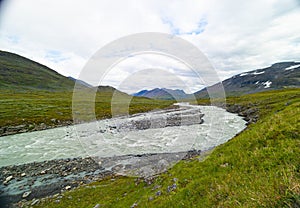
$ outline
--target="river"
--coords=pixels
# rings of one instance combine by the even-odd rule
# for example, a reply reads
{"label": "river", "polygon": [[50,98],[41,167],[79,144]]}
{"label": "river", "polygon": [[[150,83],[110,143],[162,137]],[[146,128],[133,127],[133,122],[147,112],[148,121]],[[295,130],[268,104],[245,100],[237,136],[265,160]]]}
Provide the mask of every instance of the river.
{"label": "river", "polygon": [[[206,150],[226,142],[246,127],[246,122],[238,115],[227,112],[223,109],[212,106],[195,106],[187,104],[179,104],[180,108],[175,110],[149,112],[128,117],[124,117],[101,120],[94,122],[62,127],[40,131],[19,134],[0,137],[0,166],[16,165],[26,163],[65,158],[84,157],[89,156],[106,157],[133,154],[158,153],[166,153],[186,151],[193,149],[200,150]],[[178,125],[178,115],[181,120],[181,125]]]}

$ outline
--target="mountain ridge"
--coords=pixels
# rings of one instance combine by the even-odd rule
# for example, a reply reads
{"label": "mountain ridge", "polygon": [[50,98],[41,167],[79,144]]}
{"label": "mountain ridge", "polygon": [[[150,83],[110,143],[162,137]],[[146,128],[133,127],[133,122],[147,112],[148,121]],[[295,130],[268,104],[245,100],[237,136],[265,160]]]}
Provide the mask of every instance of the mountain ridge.
{"label": "mountain ridge", "polygon": [[142,90],[136,93],[132,94],[134,96],[151,98],[152,99],[160,99],[169,100],[176,99],[176,100],[180,99],[184,99],[188,98],[189,94],[186,94],[183,89],[178,89],[172,90],[174,89],[160,88],[155,88],[151,90]]}
{"label": "mountain ridge", "polygon": [[233,96],[247,94],[251,94],[259,92],[288,88],[300,88],[300,62],[279,62],[271,65],[271,66],[263,68],[240,73],[213,85],[195,92],[194,94],[196,98],[204,98],[209,96],[207,90],[216,92],[222,90],[221,83],[223,86],[227,97],[228,96]]}

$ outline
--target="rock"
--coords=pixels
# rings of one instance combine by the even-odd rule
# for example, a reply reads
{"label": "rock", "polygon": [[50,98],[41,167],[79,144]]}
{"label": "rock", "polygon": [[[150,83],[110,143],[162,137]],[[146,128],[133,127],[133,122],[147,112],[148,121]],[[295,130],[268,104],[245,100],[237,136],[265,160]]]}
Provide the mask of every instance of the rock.
{"label": "rock", "polygon": [[8,130],[13,131],[17,131],[21,130],[27,126],[25,125],[19,125],[17,126],[10,126],[9,125]]}
{"label": "rock", "polygon": [[224,168],[228,166],[230,164],[227,163],[223,163],[225,164],[222,164],[219,166]]}
{"label": "rock", "polygon": [[121,164],[119,164],[115,166],[112,168],[112,171],[116,171],[114,172],[120,171],[123,167],[123,165]]}
{"label": "rock", "polygon": [[31,191],[26,191],[28,192],[24,192],[22,196],[22,198],[24,198],[28,197],[31,193]]}
{"label": "rock", "polygon": [[9,176],[5,179],[4,183],[8,183],[9,181],[13,179],[13,176]]}
{"label": "rock", "polygon": [[177,187],[177,185],[175,184],[172,185],[167,187],[167,191],[168,193],[176,189]]}
{"label": "rock", "polygon": [[39,173],[41,174],[45,174],[46,172],[47,171],[43,170]]}
{"label": "rock", "polygon": [[133,208],[137,207],[137,205],[139,204],[135,203],[130,207]]}
{"label": "rock", "polygon": [[39,203],[41,201],[38,199],[36,199],[32,201],[31,206],[33,206]]}
{"label": "rock", "polygon": [[65,187],[66,190],[70,190],[72,187],[68,185],[68,186]]}
{"label": "rock", "polygon": [[39,125],[36,125],[35,130],[43,130],[47,129],[48,126],[44,123],[40,123]]}
{"label": "rock", "polygon": [[172,186],[168,186],[167,191],[168,192],[174,191],[177,187],[176,183],[175,182]]}
{"label": "rock", "polygon": [[203,123],[203,119],[201,118],[205,115],[201,113],[199,109],[198,109],[187,108],[179,112],[161,111],[158,113],[152,115],[151,118],[133,119],[129,118],[128,122],[126,122],[118,124],[117,129],[122,131],[123,130],[128,130],[132,129],[139,130],[143,130],[151,128],[163,128],[167,126],[175,126],[188,125],[199,124]]}
{"label": "rock", "polygon": [[151,189],[154,190],[161,188],[161,186],[160,185],[156,185]]}
{"label": "rock", "polygon": [[60,200],[55,200],[55,203],[60,203]]}
{"label": "rock", "polygon": [[26,175],[26,173],[23,173],[22,172],[21,177],[25,177]]}
{"label": "rock", "polygon": [[100,204],[96,204],[93,208],[100,208]]}
{"label": "rock", "polygon": [[33,130],[35,127],[35,125],[31,124],[28,126],[28,130]]}
{"label": "rock", "polygon": [[148,201],[152,201],[154,198],[153,197],[149,197],[148,200]]}
{"label": "rock", "polygon": [[257,109],[251,108],[247,110],[246,109],[245,114],[248,116],[257,112]]}
{"label": "rock", "polygon": [[3,183],[4,185],[8,185],[8,184],[13,178],[13,176],[8,176]]}
{"label": "rock", "polygon": [[162,194],[161,191],[157,191],[156,194],[156,196],[160,196]]}
{"label": "rock", "polygon": [[1,135],[5,133],[7,128],[8,127],[3,127],[1,128],[0,129],[0,133]]}

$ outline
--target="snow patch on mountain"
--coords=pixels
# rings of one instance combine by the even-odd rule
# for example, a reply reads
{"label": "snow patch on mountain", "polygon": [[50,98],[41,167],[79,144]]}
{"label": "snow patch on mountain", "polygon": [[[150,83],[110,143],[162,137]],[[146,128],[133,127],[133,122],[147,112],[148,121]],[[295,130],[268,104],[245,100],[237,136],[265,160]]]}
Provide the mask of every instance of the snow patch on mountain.
{"label": "snow patch on mountain", "polygon": [[247,73],[244,73],[240,74],[240,76],[245,76],[249,74]]}
{"label": "snow patch on mountain", "polygon": [[271,86],[272,82],[268,80],[268,81],[261,83],[264,85],[266,86],[263,88],[269,88]]}
{"label": "snow patch on mountain", "polygon": [[252,73],[254,75],[259,75],[265,73],[265,71],[259,72],[254,71],[256,72]]}
{"label": "snow patch on mountain", "polygon": [[285,68],[285,70],[289,70],[294,69],[300,67],[300,64],[296,65],[295,65]]}

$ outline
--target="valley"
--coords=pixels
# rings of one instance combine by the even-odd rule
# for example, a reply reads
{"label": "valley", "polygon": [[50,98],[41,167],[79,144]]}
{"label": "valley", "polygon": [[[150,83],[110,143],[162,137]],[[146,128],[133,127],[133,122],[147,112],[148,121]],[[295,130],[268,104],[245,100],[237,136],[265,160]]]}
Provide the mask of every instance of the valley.
{"label": "valley", "polygon": [[[99,205],[107,207],[129,207],[135,204],[142,207],[183,207],[196,206],[212,207],[216,206],[231,207],[242,205],[248,207],[297,207],[300,203],[299,175],[300,135],[299,130],[300,116],[299,66],[298,62],[278,63],[269,67],[239,74],[222,82],[227,96],[225,103],[219,103],[219,108],[213,110],[205,88],[195,93],[197,100],[193,100],[181,90],[161,89],[148,90],[134,96],[121,92],[111,86],[100,86],[94,87],[80,81],[80,94],[95,96],[94,115],[81,116],[79,121],[73,119],[73,89],[76,79],[65,77],[42,65],[25,58],[5,52],[1,52],[0,69],[1,75],[0,128],[2,153],[1,184],[2,200],[9,200],[18,206],[49,207],[93,207]],[[92,150],[95,141],[91,132],[87,132],[88,126],[95,123],[104,124],[94,135],[95,139],[104,135],[109,137],[108,146],[101,150],[96,147],[93,151],[103,153],[92,159],[81,150]],[[119,107],[112,113],[112,99],[115,94],[119,95],[117,101],[130,101],[129,106]],[[180,111],[180,106],[173,104],[179,101],[188,102],[201,111]],[[76,150],[74,131],[74,126],[82,126],[82,140]],[[178,111],[187,118],[186,126],[177,127],[178,121],[176,116]],[[219,132],[220,116],[217,111],[225,113],[228,120]],[[207,125],[208,129],[216,131],[209,142],[205,128],[210,118],[214,125]],[[207,138],[198,143],[190,142],[188,138],[195,132],[201,133],[195,138]],[[157,163],[164,157],[172,164],[174,157],[177,161],[167,170],[168,163]],[[131,136],[122,142],[113,139],[124,133]],[[143,149],[145,145],[155,141],[158,145],[150,149]],[[152,168],[161,170],[155,173],[146,168],[149,161],[152,161]],[[195,125],[191,114],[200,116]],[[141,166],[133,166],[130,162],[139,160]],[[182,139],[178,144],[174,138],[179,133]],[[153,131],[162,128],[164,136]],[[147,121],[150,114],[153,118],[153,123]],[[119,121],[123,118],[129,119],[129,123]],[[127,175],[128,171],[140,174]],[[140,141],[146,135],[148,140]],[[9,188],[11,195],[5,195]],[[231,116],[239,121],[230,120]],[[69,147],[74,153],[67,152]],[[113,151],[108,150],[113,145]],[[72,142],[73,149],[68,143]]]}
{"label": "valley", "polygon": [[[58,207],[73,206],[88,207],[100,204],[106,207],[118,207],[131,206],[137,202],[139,206],[156,207],[177,207],[188,206],[211,207],[218,206],[233,207],[241,205],[249,207],[273,207],[298,206],[300,193],[299,185],[300,181],[299,171],[300,137],[299,126],[300,93],[299,89],[290,89],[265,92],[236,97],[228,97],[227,102],[233,110],[243,112],[254,112],[257,122],[249,124],[245,130],[226,143],[218,146],[208,153],[181,161],[165,172],[156,176],[146,178],[115,175],[105,176],[97,181],[54,196],[44,198],[35,203],[34,207]],[[199,104],[207,105],[207,100],[198,100]],[[25,202],[28,206],[36,200]]]}

